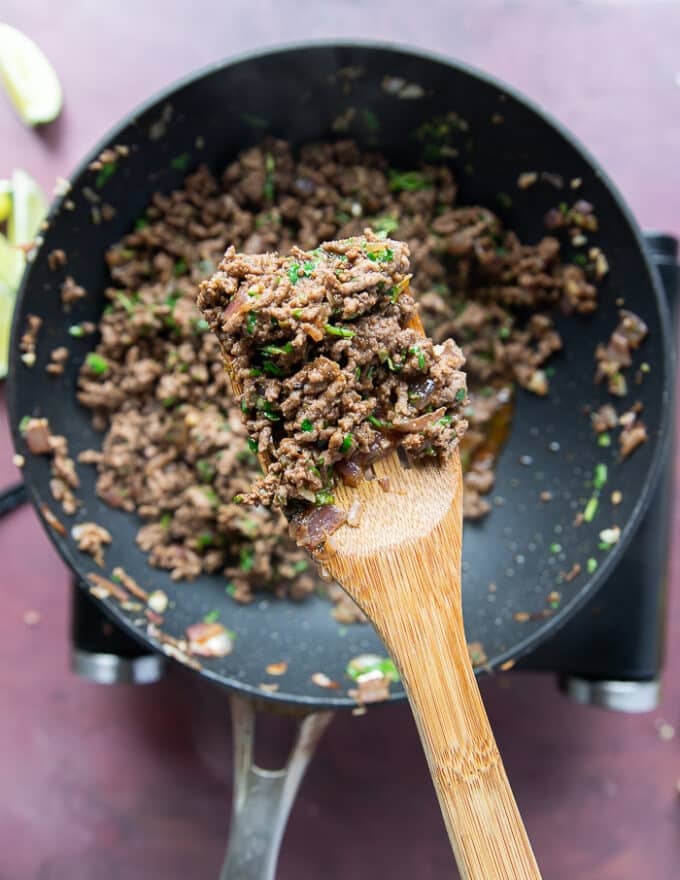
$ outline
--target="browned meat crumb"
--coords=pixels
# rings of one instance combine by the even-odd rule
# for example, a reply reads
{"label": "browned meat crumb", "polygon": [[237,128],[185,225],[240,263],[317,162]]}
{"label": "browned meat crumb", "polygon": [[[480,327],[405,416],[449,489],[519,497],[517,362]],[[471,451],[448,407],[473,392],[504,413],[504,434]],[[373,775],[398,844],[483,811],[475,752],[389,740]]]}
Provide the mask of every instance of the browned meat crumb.
{"label": "browned meat crumb", "polygon": [[22,433],[28,449],[32,454],[41,455],[48,455],[52,456],[51,467],[50,491],[55,499],[60,502],[65,513],[72,514],[77,510],[79,503],[72,491],[80,486],[73,459],[68,454],[68,443],[64,436],[52,434],[47,419],[43,418],[29,418],[25,426],[22,426]]}
{"label": "browned meat crumb", "polygon": [[36,350],[38,334],[43,322],[41,317],[30,314],[27,316],[25,329],[20,341],[19,345],[21,352],[34,354]]}
{"label": "browned meat crumb", "polygon": [[603,405],[591,414],[591,420],[594,431],[598,434],[602,434],[615,428],[618,424],[618,417],[616,411],[612,405],[608,403]]}
{"label": "browned meat crumb", "polygon": [[52,454],[52,447],[50,443],[51,435],[49,427],[49,421],[45,418],[30,418],[26,424],[23,434],[29,450],[32,454],[39,455],[47,455]]}
{"label": "browned meat crumb", "polygon": [[340,689],[340,684],[332,679],[324,673],[320,672],[316,672],[311,677],[311,681],[317,686],[328,689]]}
{"label": "browned meat crumb", "polygon": [[104,165],[106,165],[117,162],[119,158],[123,158],[129,156],[129,147],[126,145],[118,144],[111,148],[107,148],[102,151],[96,159],[88,165],[89,170],[94,171],[101,171]]}
{"label": "browned meat crumb", "polygon": [[103,599],[113,596],[121,605],[129,600],[129,596],[123,588],[114,582],[95,572],[87,573],[87,579],[92,584],[90,591],[96,598]]}
{"label": "browned meat crumb", "polygon": [[54,271],[61,267],[65,266],[67,262],[67,256],[64,250],[60,249],[54,249],[48,254],[47,260],[50,270]]}
{"label": "browned meat crumb", "polygon": [[638,447],[647,441],[648,437],[646,426],[641,421],[635,420],[623,427],[619,436],[619,445],[621,458],[624,459],[631,455]]}
{"label": "browned meat crumb", "polygon": [[632,312],[622,309],[619,313],[619,323],[613,332],[608,343],[598,345],[595,354],[597,365],[594,382],[599,383],[606,379],[609,392],[614,395],[621,397],[625,396],[628,390],[626,381],[623,371],[632,364],[631,352],[639,348],[649,332],[644,321]]}
{"label": "browned meat crumb", "polygon": [[40,510],[43,516],[50,527],[59,534],[63,536],[67,536],[67,530],[58,518],[49,509],[46,504],[40,504]]}
{"label": "browned meat crumb", "polygon": [[130,593],[137,598],[145,602],[149,600],[149,593],[138,585],[138,584],[132,577],[128,575],[122,567],[118,566],[112,570],[112,577],[118,580],[122,585]]}
{"label": "browned meat crumb", "polygon": [[76,542],[78,549],[85,553],[90,554],[98,565],[103,566],[104,562],[103,547],[111,543],[112,539],[110,533],[103,527],[93,522],[85,522],[74,525],[71,530],[71,535]]}
{"label": "browned meat crumb", "polygon": [[233,651],[234,635],[228,632],[222,623],[216,622],[209,623],[199,622],[189,626],[186,631],[189,647],[189,651],[193,654],[206,657],[225,657]]}
{"label": "browned meat crumb", "polygon": [[61,298],[62,304],[66,307],[68,307],[87,295],[87,291],[81,286],[77,284],[72,276],[67,276],[61,286]]}
{"label": "browned meat crumb", "polygon": [[53,350],[50,355],[50,362],[46,367],[46,371],[52,375],[61,375],[64,371],[64,366],[70,355],[68,348],[62,346]]}
{"label": "browned meat crumb", "polygon": [[409,250],[402,242],[376,237],[369,228],[363,236],[325,243],[309,253],[294,247],[290,255],[238,255],[231,247],[210,281],[202,283],[197,303],[218,338],[239,390],[248,433],[268,463],[267,472],[243,501],[287,508],[293,503],[329,505],[337,479],[355,486],[369,462],[399,444],[414,458],[446,459],[468,424],[460,413],[466,394],[462,354],[451,338],[436,346],[409,325],[416,313],[415,303],[408,291]]}

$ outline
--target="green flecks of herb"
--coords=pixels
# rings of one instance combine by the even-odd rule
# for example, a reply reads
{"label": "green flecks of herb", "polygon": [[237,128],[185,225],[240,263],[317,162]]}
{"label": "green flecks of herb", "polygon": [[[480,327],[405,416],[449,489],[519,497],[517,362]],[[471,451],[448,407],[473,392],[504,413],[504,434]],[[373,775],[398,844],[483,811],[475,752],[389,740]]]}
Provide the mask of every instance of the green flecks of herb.
{"label": "green flecks of herb", "polygon": [[302,318],[302,313],[303,315],[302,309],[294,309],[292,312],[293,317],[298,320]]}
{"label": "green flecks of herb", "polygon": [[545,374],[548,378],[552,378],[555,374],[555,368],[551,366],[550,366],[545,369]]}
{"label": "green flecks of herb", "polygon": [[253,547],[242,547],[239,552],[239,562],[241,570],[245,573],[251,572],[255,564],[255,553]]}
{"label": "green flecks of herb", "polygon": [[323,325],[325,330],[328,335],[344,338],[352,338],[356,335],[356,331],[347,328],[335,326],[327,323]]}
{"label": "green flecks of herb", "polygon": [[460,388],[456,393],[455,398],[455,402],[459,403],[463,402],[466,398],[467,392],[466,388]]}
{"label": "green flecks of herb", "polygon": [[552,542],[549,547],[551,554],[557,554],[561,552],[562,548],[561,544],[560,544],[556,542]]}
{"label": "green flecks of herb", "polygon": [[131,248],[122,248],[120,251],[121,256],[126,260],[130,260],[134,259],[136,255],[136,251]]}
{"label": "green flecks of herb", "polygon": [[387,422],[380,419],[374,415],[369,415],[368,420],[373,426],[381,430],[386,429],[390,427],[390,423]]}
{"label": "green flecks of herb", "polygon": [[451,424],[452,420],[452,416],[450,415],[446,415],[444,416],[438,420],[438,424],[442,425],[443,426],[448,426]]}
{"label": "green flecks of herb", "polygon": [[250,288],[247,293],[249,297],[254,298],[259,296],[260,295],[260,291],[259,291],[255,288]]}
{"label": "green flecks of herb", "polygon": [[75,338],[80,338],[84,337],[85,333],[84,328],[80,325],[71,325],[68,330],[69,335]]}
{"label": "green flecks of herb", "polygon": [[183,296],[182,291],[178,290],[174,290],[168,294],[164,301],[165,304],[172,308],[174,308],[177,303]]}
{"label": "green flecks of herb", "polygon": [[190,154],[187,151],[173,158],[170,162],[170,166],[175,170],[182,172],[186,170],[190,162],[191,158]]}
{"label": "green flecks of herb", "polygon": [[601,447],[606,448],[611,446],[611,437],[609,433],[605,432],[598,436],[598,445]]}
{"label": "green flecks of herb", "polygon": [[247,333],[251,335],[253,334],[257,323],[257,314],[253,311],[249,311],[246,320],[245,328]]}
{"label": "green flecks of herb", "polygon": [[163,322],[165,326],[169,328],[174,333],[179,333],[180,329],[179,325],[172,315],[168,315],[163,318]]}
{"label": "green flecks of herb", "polygon": [[602,541],[601,540],[598,544],[598,548],[601,550],[607,551],[611,549],[614,545],[610,543]]}
{"label": "green flecks of herb", "polygon": [[219,500],[217,495],[213,489],[207,487],[203,487],[203,491],[207,499],[212,507],[216,508],[219,504]]}
{"label": "green flecks of herb", "polygon": [[262,397],[258,397],[256,403],[256,408],[263,413],[265,417],[271,421],[276,421],[280,420],[280,414],[275,411],[269,401]]}
{"label": "green flecks of herb", "polygon": [[204,615],[203,622],[207,624],[212,623],[218,621],[220,617],[220,613],[218,609],[213,609]]}
{"label": "green flecks of herb", "polygon": [[501,339],[506,339],[510,336],[511,332],[510,328],[506,326],[502,326],[504,327],[501,327],[498,334]]}
{"label": "green flecks of herb", "polygon": [[135,299],[131,297],[120,291],[115,294],[116,301],[126,310],[127,314],[132,314],[134,310],[135,303]]}
{"label": "green flecks of herb", "polygon": [[250,408],[249,407],[244,397],[241,401],[240,406],[242,412],[244,413],[248,413]]}
{"label": "green flecks of herb", "polygon": [[508,194],[503,192],[499,192],[496,196],[497,200],[502,207],[508,209],[512,206],[513,202],[512,198]]}
{"label": "green flecks of herb", "polygon": [[136,231],[140,231],[148,227],[149,223],[146,218],[140,217],[135,222],[134,227]]}
{"label": "green flecks of herb", "polygon": [[351,220],[351,216],[345,212],[341,211],[337,211],[335,214],[335,220],[338,224],[343,225]]}
{"label": "green flecks of herb", "polygon": [[304,432],[311,432],[314,430],[314,426],[311,420],[304,418],[301,423],[301,430]]}
{"label": "green flecks of herb", "polygon": [[596,571],[598,567],[598,563],[596,559],[591,557],[587,559],[586,565],[586,569],[588,574],[592,574]]}
{"label": "green flecks of herb", "polygon": [[392,191],[404,191],[411,192],[426,189],[430,187],[431,183],[422,172],[416,171],[411,171],[401,172],[394,170],[389,170],[389,186]]}
{"label": "green flecks of herb", "polygon": [[252,453],[256,454],[258,450],[258,441],[253,438],[248,438],[248,445],[249,449]]}
{"label": "green flecks of herb", "polygon": [[599,501],[597,497],[593,496],[589,500],[586,505],[583,515],[584,521],[589,523],[593,520],[597,513],[599,506]]}
{"label": "green flecks of herb", "polygon": [[487,398],[493,396],[494,392],[494,388],[491,386],[484,386],[479,392],[480,396]]}
{"label": "green flecks of herb", "polygon": [[266,175],[263,187],[263,196],[267,201],[272,202],[274,199],[275,193],[274,180],[275,160],[273,156],[268,153],[265,158],[265,167]]}
{"label": "green flecks of herb", "polygon": [[341,453],[346,453],[350,451],[353,447],[354,441],[353,437],[351,433],[347,433],[344,437],[342,442],[339,448]]}
{"label": "green flecks of herb", "polygon": [[293,349],[293,346],[291,342],[286,342],[283,346],[269,345],[262,348],[261,353],[266,356],[284,355],[292,353]]}
{"label": "green flecks of herb", "polygon": [[307,570],[310,564],[305,560],[297,560],[293,565],[293,570],[297,575]]}
{"label": "green flecks of herb", "polygon": [[28,425],[31,420],[31,416],[25,414],[21,419],[18,427],[21,434],[25,434]]}
{"label": "green flecks of herb", "polygon": [[263,375],[263,370],[259,368],[255,367],[254,367],[249,370],[249,375],[252,377],[257,377]]}
{"label": "green flecks of herb", "polygon": [[98,189],[102,188],[117,170],[117,162],[113,161],[104,163],[99,171],[95,180],[95,185]]}
{"label": "green flecks of herb", "polygon": [[598,490],[600,490],[605,486],[608,476],[608,469],[606,464],[600,463],[595,466],[593,481],[593,487]]}
{"label": "green flecks of herb", "polygon": [[317,492],[315,498],[315,504],[319,506],[333,504],[335,499],[332,493],[328,489],[324,489]]}
{"label": "green flecks of herb", "polygon": [[569,210],[568,204],[566,202],[563,202],[559,203],[558,208],[559,212],[565,217]]}
{"label": "green flecks of herb", "polygon": [[355,368],[354,373],[356,381],[360,381],[361,379],[362,368],[360,365]]}
{"label": "green flecks of herb", "polygon": [[284,372],[283,369],[276,364],[269,360],[263,360],[263,371],[267,374],[277,378],[283,376]]}
{"label": "green flecks of herb", "polygon": [[242,504],[244,500],[244,496],[242,493],[238,493],[233,496],[232,501],[233,503],[238,504]]}
{"label": "green flecks of herb", "polygon": [[212,462],[205,460],[200,460],[196,462],[196,469],[202,481],[207,483],[212,481],[215,476],[216,470]]}
{"label": "green flecks of herb", "polygon": [[300,264],[296,263],[292,263],[289,268],[287,273],[290,283],[294,285],[298,282],[301,272],[301,268]]}
{"label": "green flecks of herb", "polygon": [[201,532],[197,537],[197,544],[199,549],[203,550],[212,545],[214,537],[211,532]]}
{"label": "green flecks of herb", "polygon": [[581,253],[578,253],[573,256],[573,262],[581,266],[585,266],[587,263],[587,259],[585,255]]}
{"label": "green flecks of herb", "polygon": [[185,273],[187,270],[187,263],[183,258],[179,258],[175,263],[173,271],[174,275],[178,277]]}
{"label": "green flecks of herb", "polygon": [[374,231],[388,235],[394,232],[399,227],[399,221],[395,218],[391,216],[384,216],[382,217],[377,217],[369,221],[369,225]]}
{"label": "green flecks of herb", "polygon": [[172,395],[174,396],[169,396],[165,398],[161,401],[163,407],[169,409],[175,406],[179,401],[179,397]]}
{"label": "green flecks of herb", "polygon": [[110,368],[107,360],[96,352],[90,352],[86,358],[86,363],[89,369],[96,375],[102,375]]}
{"label": "green flecks of herb", "polygon": [[317,261],[306,261],[303,265],[302,270],[303,268],[303,273],[305,277],[310,277],[313,273],[317,265]]}
{"label": "green flecks of herb", "polygon": [[230,596],[234,597],[236,593],[236,588],[235,584],[232,583],[234,582],[229,582],[225,587],[225,593]]}
{"label": "green flecks of herb", "polygon": [[404,289],[399,285],[395,285],[390,288],[389,298],[392,303],[396,303]]}
{"label": "green flecks of herb", "polygon": [[376,658],[374,662],[361,662],[363,658],[355,658],[349,662],[346,668],[346,672],[347,676],[356,681],[364,675],[378,671],[392,682],[398,682],[400,679],[398,671],[394,663],[390,658],[386,657],[384,658]]}
{"label": "green flecks of herb", "polygon": [[373,262],[384,263],[392,261],[394,257],[394,253],[392,249],[388,248],[382,248],[371,250],[366,248],[366,254],[369,260]]}
{"label": "green flecks of herb", "polygon": [[159,522],[162,528],[167,529],[170,527],[172,520],[172,516],[169,512],[165,512],[161,517]]}

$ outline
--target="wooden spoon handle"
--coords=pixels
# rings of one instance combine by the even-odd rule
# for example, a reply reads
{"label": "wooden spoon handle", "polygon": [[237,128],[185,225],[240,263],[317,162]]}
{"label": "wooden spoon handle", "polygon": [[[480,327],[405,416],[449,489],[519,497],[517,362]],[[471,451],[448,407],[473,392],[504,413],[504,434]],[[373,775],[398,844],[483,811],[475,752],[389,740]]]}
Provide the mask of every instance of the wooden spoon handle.
{"label": "wooden spoon handle", "polygon": [[463,880],[540,880],[540,874],[495,741],[470,664],[461,620],[452,626],[423,610],[420,625],[414,622],[410,646],[406,649],[391,642],[392,655],[400,668],[422,741],[455,857]]}

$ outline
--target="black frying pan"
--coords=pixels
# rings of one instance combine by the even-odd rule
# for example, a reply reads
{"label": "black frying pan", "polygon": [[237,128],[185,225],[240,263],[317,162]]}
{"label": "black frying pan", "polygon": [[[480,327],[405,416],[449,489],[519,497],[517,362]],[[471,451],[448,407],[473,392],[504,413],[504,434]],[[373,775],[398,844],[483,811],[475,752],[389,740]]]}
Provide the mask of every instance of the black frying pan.
{"label": "black frying pan", "polygon": [[[547,400],[519,392],[512,433],[500,461],[492,514],[479,525],[466,525],[464,540],[464,611],[468,640],[482,642],[492,668],[525,652],[560,626],[605,580],[634,534],[657,480],[669,431],[671,388],[671,346],[667,308],[644,252],[635,222],[601,169],[564,130],[505,86],[460,65],[409,50],[383,46],[346,44],[296,47],[253,54],[196,74],[135,111],[98,145],[71,177],[74,210],[66,210],[63,197],[54,202],[43,244],[25,277],[19,296],[11,348],[9,403],[17,451],[26,455],[25,478],[34,505],[46,504],[60,519],[66,519],[49,494],[48,460],[29,455],[17,426],[24,414],[47,416],[54,431],[67,436],[72,454],[101,442],[75,397],[77,373],[92,341],[71,339],[66,328],[74,322],[99,319],[107,278],[103,254],[139,217],[153,192],[179,186],[183,175],[170,161],[183,153],[220,171],[243,148],[271,133],[298,143],[333,136],[331,121],[350,106],[359,108],[348,133],[385,153],[396,167],[411,168],[422,159],[424,145],[414,132],[435,116],[455,109],[471,126],[455,143],[460,155],[451,161],[461,183],[461,203],[481,203],[498,210],[523,239],[534,242],[543,232],[544,212],[572,195],[546,183],[521,191],[515,184],[521,171],[546,171],[584,180],[579,195],[595,204],[602,231],[593,239],[606,253],[612,270],[602,287],[599,312],[588,318],[557,319],[566,347],[552,362],[555,371]],[[238,635],[233,655],[205,662],[201,674],[238,691],[309,708],[355,706],[345,691],[320,690],[309,678],[317,670],[348,684],[343,671],[351,656],[384,650],[369,626],[338,627],[325,601],[315,597],[299,605],[262,596],[249,607],[238,606],[225,594],[223,577],[205,575],[190,584],[174,584],[165,572],[150,568],[135,542],[137,517],[112,510],[96,496],[94,468],[80,466],[82,509],[67,525],[88,519],[104,524],[115,540],[106,555],[106,573],[119,564],[142,585],[164,588],[175,604],[165,615],[164,629],[176,636],[213,608]],[[652,366],[647,380],[630,394],[642,402],[651,439],[628,461],[619,463],[616,447],[598,448],[582,406],[607,401],[607,391],[592,385],[596,342],[607,340],[617,321],[616,299],[620,297],[647,322],[651,334],[636,358]],[[87,166],[104,147],[124,143],[134,148],[101,192],[117,213],[112,221],[93,226],[85,191],[95,180]],[[597,462],[609,465],[609,487],[623,490],[623,503],[614,510],[604,492],[595,521],[575,529],[571,523],[591,494],[590,482]],[[56,247],[68,252],[68,272],[90,292],[66,317],[57,292],[64,273],[49,271],[46,257]],[[29,312],[44,317],[36,366],[29,370],[19,359],[18,339]],[[82,583],[95,566],[73,544],[46,527],[57,548]],[[267,662],[288,661],[278,694],[266,695],[259,689]],[[50,350],[64,344],[73,352],[63,376],[55,378],[44,373]],[[158,647],[116,602],[106,602],[108,612],[124,627]],[[599,530],[615,524],[622,528],[621,542],[610,552],[599,549]],[[544,618],[547,595],[556,588],[563,594],[562,606]],[[583,571],[573,582],[558,584],[558,574],[580,561]],[[412,84],[400,95],[383,87],[386,75]],[[589,576],[584,561],[598,559],[598,570]],[[538,501],[542,489],[553,493],[550,505]],[[515,619],[517,611],[536,615],[526,623]],[[404,698],[403,690],[393,686],[393,699]]]}

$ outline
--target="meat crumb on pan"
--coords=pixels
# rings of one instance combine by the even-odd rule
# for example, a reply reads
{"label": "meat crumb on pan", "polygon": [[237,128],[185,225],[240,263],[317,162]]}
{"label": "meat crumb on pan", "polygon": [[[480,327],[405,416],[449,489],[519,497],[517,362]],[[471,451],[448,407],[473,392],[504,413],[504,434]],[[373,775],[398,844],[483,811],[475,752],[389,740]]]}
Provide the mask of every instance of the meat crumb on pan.
{"label": "meat crumb on pan", "polygon": [[87,291],[81,286],[77,284],[72,276],[67,276],[60,288],[60,295],[63,306],[67,309],[72,305],[87,295]]}
{"label": "meat crumb on pan", "polygon": [[103,566],[104,562],[104,546],[110,544],[112,540],[110,533],[103,527],[93,522],[85,522],[74,525],[71,530],[71,535],[76,542],[78,549],[85,553],[90,554],[98,565]]}
{"label": "meat crumb on pan", "polygon": [[644,321],[631,311],[622,309],[619,313],[619,322],[607,344],[601,344],[596,347],[595,358],[597,364],[594,382],[599,383],[606,380],[608,391],[618,397],[624,397],[628,392],[628,386],[624,371],[633,364],[631,352],[637,350],[648,334],[648,329]]}
{"label": "meat crumb on pan", "polygon": [[55,271],[59,268],[65,266],[67,262],[67,256],[64,250],[60,249],[53,249],[48,255],[47,259],[49,270]]}
{"label": "meat crumb on pan", "polygon": [[[292,506],[332,508],[334,487],[339,481],[356,487],[371,462],[399,444],[413,460],[444,461],[468,426],[462,411],[467,398],[462,353],[452,338],[436,345],[411,326],[417,309],[409,290],[409,249],[400,241],[379,238],[368,228],[363,236],[328,242],[308,252],[293,247],[290,256],[237,254],[231,247],[210,281],[202,283],[197,303],[219,340],[238,394],[251,443],[267,462],[267,471],[242,501],[290,510]],[[327,512],[319,531],[328,534],[341,523]]]}

